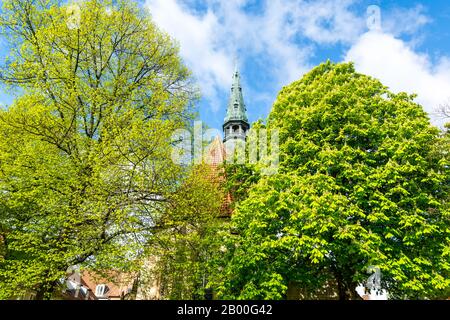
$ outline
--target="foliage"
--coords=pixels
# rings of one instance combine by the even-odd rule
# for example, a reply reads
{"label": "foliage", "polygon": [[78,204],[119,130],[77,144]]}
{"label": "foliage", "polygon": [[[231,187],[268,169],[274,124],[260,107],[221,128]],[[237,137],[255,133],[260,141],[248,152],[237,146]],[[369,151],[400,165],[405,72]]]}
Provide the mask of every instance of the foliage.
{"label": "foliage", "polygon": [[301,79],[283,88],[279,94],[268,119],[268,128],[278,129],[280,133],[280,168],[277,174],[263,177],[250,188],[247,198],[238,205],[232,221],[237,231],[235,250],[228,255],[224,271],[217,279],[218,296],[227,298],[264,299],[285,298],[289,287],[303,287],[313,293],[331,285],[340,299],[356,298],[355,287],[368,279],[367,269],[372,266],[380,268],[382,275],[382,288],[388,290],[391,298],[440,298],[449,290],[450,246],[449,204],[448,200],[450,181],[448,151],[420,105],[413,102],[414,97],[403,93],[393,94],[377,80],[355,72],[352,64],[335,64],[328,62],[315,68]]}
{"label": "foliage", "polygon": [[146,253],[153,260],[148,268],[142,272],[141,278],[150,288],[156,281],[161,285],[160,289],[163,299],[204,299],[209,287],[209,275],[217,271],[216,263],[223,249],[222,238],[227,236],[229,230],[227,230],[228,219],[220,215],[223,206],[225,195],[221,183],[214,168],[204,163],[193,168],[189,175],[172,197],[169,204],[156,221],[157,225]]}
{"label": "foliage", "polygon": [[[146,13],[127,1],[89,0],[80,2],[80,18],[78,22],[67,14],[75,12],[59,1],[5,0],[0,22],[1,31],[7,35],[11,45],[11,52],[0,72],[0,79],[7,88],[17,88],[20,96],[8,110],[0,112],[0,231],[4,246],[4,254],[0,263],[0,299],[35,289],[38,298],[49,298],[68,267],[77,264],[88,268],[126,270],[131,269],[143,242],[154,226],[153,219],[175,189],[183,172],[171,162],[170,136],[173,130],[183,127],[193,116],[191,102],[196,95],[192,88],[190,74],[179,57],[177,47],[168,36],[157,29]],[[78,23],[68,23],[69,18]]]}

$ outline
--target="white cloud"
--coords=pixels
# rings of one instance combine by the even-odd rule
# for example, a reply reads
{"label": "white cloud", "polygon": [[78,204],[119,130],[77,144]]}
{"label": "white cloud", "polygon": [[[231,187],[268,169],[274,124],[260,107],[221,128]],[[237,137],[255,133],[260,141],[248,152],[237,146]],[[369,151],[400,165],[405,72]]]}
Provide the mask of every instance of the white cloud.
{"label": "white cloud", "polygon": [[355,1],[351,0],[316,1],[272,0],[263,3],[261,12],[255,13],[248,12],[244,7],[252,1],[240,0],[230,0],[226,1],[212,0],[206,1],[206,10],[196,12],[192,0],[181,1],[173,0],[147,0],[146,5],[149,9],[156,23],[180,42],[181,54],[194,73],[201,86],[204,96],[210,100],[213,110],[217,111],[218,105],[217,97],[220,92],[227,92],[230,84],[234,58],[237,53],[241,63],[251,59],[259,59],[264,68],[260,71],[270,75],[278,88],[298,78],[310,68],[309,58],[313,52],[309,45],[299,45],[297,37],[302,37],[320,43],[348,42],[355,38],[363,25],[363,20],[352,14],[348,7]]}
{"label": "white cloud", "polygon": [[[215,15],[210,10],[204,16],[197,16],[190,12],[175,0],[148,0],[147,5],[150,9],[154,21],[179,42],[182,56],[194,72],[198,82],[202,84],[202,92],[214,102],[216,99],[216,91],[224,88],[223,86],[230,84],[232,65],[227,51],[216,47],[220,44],[216,40],[219,24]],[[214,103],[212,108],[218,108]]]}
{"label": "white cloud", "polygon": [[289,9],[294,21],[293,25],[296,33],[300,33],[314,42],[321,44],[334,44],[339,42],[346,43],[354,41],[365,27],[365,18],[355,14],[350,8],[356,1],[351,0],[338,0],[332,1],[321,0],[313,2],[297,1],[290,1]]}
{"label": "white cloud", "polygon": [[442,125],[443,121],[435,113],[440,104],[444,103],[450,96],[450,59],[444,58],[434,64],[430,61],[429,56],[417,53],[403,41],[399,40],[390,34],[379,32],[368,32],[360,37],[360,38],[350,49],[347,53],[345,60],[355,62],[355,66],[358,71],[375,77],[379,79],[393,91],[397,93],[401,91],[418,94],[416,101],[421,104],[430,115],[434,124],[438,125]]}
{"label": "white cloud", "polygon": [[[258,10],[248,10],[248,6],[255,5],[253,0],[208,0],[204,1],[190,0],[146,0],[146,4],[158,26],[165,30],[179,41],[182,56],[193,71],[201,87],[204,97],[208,99],[212,110],[216,111],[224,105],[223,94],[228,92],[230,84],[234,58],[237,53],[241,64],[251,61],[260,68],[259,72],[268,78],[275,93],[281,87],[299,78],[312,67],[311,60],[317,50],[324,46],[342,45],[349,48],[345,56],[346,61],[354,61],[358,71],[377,77],[394,91],[404,91],[418,94],[417,100],[430,114],[450,96],[450,59],[443,58],[434,64],[427,55],[417,53],[413,47],[420,40],[419,29],[431,21],[425,13],[425,8],[419,5],[411,8],[394,8],[387,12],[382,11],[382,31],[366,32],[366,17],[357,15],[353,7],[359,1],[355,0],[267,0],[257,4]],[[249,100],[268,103],[267,92],[257,93],[250,88],[245,88],[252,96]],[[410,36],[407,42],[398,38],[404,35]],[[441,124],[436,116],[431,115],[435,124]],[[201,11],[197,8],[201,3]]]}
{"label": "white cloud", "polygon": [[406,8],[396,8],[389,11],[390,12],[383,13],[382,17],[383,31],[387,33],[391,34],[395,36],[399,36],[405,34],[412,35],[416,33],[424,26],[432,22],[432,20],[425,13],[425,9],[423,5],[416,5],[415,7],[404,9]]}

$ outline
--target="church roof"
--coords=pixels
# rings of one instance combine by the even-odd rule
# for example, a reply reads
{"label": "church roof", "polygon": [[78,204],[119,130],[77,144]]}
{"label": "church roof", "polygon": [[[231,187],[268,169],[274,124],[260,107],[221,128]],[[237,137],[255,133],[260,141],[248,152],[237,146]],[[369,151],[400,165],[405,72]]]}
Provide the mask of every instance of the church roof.
{"label": "church roof", "polygon": [[214,167],[217,167],[221,165],[224,161],[226,157],[225,148],[220,136],[216,136],[212,142],[210,144],[207,149],[207,150],[204,155],[204,161]]}
{"label": "church roof", "polygon": [[[211,170],[208,172],[206,172],[208,178],[213,179],[221,183],[226,179],[224,169],[221,165],[223,164],[226,159],[226,150],[225,146],[220,137],[221,136],[216,136],[214,140],[210,144],[204,155],[203,159],[205,163],[209,165]],[[221,216],[224,217],[232,215],[232,210],[231,205],[232,201],[231,194],[227,191],[221,210]]]}
{"label": "church roof", "polygon": [[248,123],[248,120],[242,92],[242,88],[240,82],[240,76],[238,68],[236,67],[233,75],[233,79],[230,96],[228,104],[226,116],[224,120],[224,124],[230,121],[243,121]]}

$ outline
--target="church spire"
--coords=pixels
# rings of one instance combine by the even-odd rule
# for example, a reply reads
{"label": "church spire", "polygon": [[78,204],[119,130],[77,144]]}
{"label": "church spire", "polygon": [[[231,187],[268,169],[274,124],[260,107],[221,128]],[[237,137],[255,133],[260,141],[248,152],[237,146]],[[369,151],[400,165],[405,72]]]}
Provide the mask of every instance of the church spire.
{"label": "church spire", "polygon": [[224,141],[231,139],[240,139],[245,140],[246,132],[248,131],[249,127],[245,103],[244,102],[240,80],[240,74],[238,69],[237,62],[235,62],[235,67],[230,95],[228,103],[226,116],[224,120],[223,128],[224,132]]}
{"label": "church spire", "polygon": [[235,69],[233,75],[233,79],[232,83],[231,92],[229,99],[226,116],[224,121],[226,122],[232,120],[240,120],[248,122],[246,111],[246,107],[244,102],[240,80],[240,75],[236,62]]}

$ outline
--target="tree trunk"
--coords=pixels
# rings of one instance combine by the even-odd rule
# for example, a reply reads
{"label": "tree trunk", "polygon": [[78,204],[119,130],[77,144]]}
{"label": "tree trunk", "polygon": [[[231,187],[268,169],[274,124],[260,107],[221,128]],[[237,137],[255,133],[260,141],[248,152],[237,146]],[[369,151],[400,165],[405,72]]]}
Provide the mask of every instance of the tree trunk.
{"label": "tree trunk", "polygon": [[361,299],[357,293],[356,290],[357,285],[351,281],[346,281],[343,276],[341,272],[336,268],[334,268],[334,272],[333,273],[337,283],[337,285],[339,300],[356,300]]}
{"label": "tree trunk", "polygon": [[348,298],[346,287],[345,287],[343,279],[340,276],[340,275],[335,274],[336,281],[337,283],[339,300],[349,300],[349,296]]}

